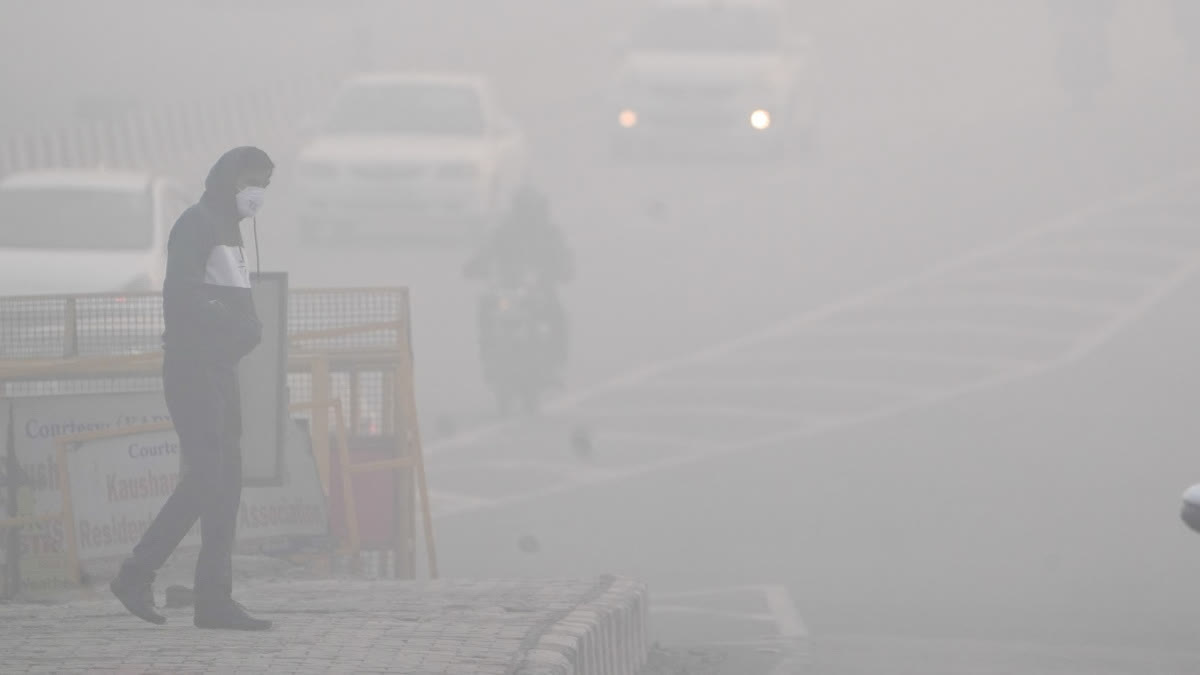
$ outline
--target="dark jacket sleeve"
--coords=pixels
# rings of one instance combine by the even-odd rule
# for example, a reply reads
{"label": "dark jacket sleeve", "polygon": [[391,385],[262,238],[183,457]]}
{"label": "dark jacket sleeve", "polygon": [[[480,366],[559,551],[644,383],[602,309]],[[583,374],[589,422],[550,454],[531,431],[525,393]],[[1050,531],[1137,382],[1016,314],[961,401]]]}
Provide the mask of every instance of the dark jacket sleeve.
{"label": "dark jacket sleeve", "polygon": [[177,325],[188,330],[206,332],[219,330],[228,323],[228,311],[219,301],[208,297],[204,290],[204,283],[208,259],[214,244],[202,221],[190,210],[183,214],[172,229],[168,242],[168,261],[163,296],[166,311]]}
{"label": "dark jacket sleeve", "polygon": [[164,344],[167,350],[186,358],[195,358],[223,364],[235,364],[261,341],[262,325],[257,318],[250,289],[210,284],[207,278],[210,259],[218,241],[213,227],[200,210],[194,207],[183,214],[172,229],[168,242],[167,269],[163,292],[163,308],[166,325]]}

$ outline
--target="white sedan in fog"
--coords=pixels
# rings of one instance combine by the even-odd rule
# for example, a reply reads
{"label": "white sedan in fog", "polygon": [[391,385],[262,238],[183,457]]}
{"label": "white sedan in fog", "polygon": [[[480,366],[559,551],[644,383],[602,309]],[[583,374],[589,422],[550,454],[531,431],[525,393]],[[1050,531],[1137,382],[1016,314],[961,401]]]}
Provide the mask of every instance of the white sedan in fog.
{"label": "white sedan in fog", "polygon": [[465,225],[474,230],[492,221],[507,205],[511,195],[524,179],[526,152],[524,137],[502,109],[487,83],[479,76],[383,73],[356,76],[345,83],[328,110],[314,126],[313,134],[298,156],[296,173],[302,232],[312,238],[339,237],[362,231],[402,233],[434,227],[436,231]]}
{"label": "white sedan in fog", "polygon": [[0,296],[87,293],[160,290],[165,272],[167,237],[176,219],[191,202],[178,186],[163,178],[140,173],[99,170],[52,169],[11,174],[0,182]]}

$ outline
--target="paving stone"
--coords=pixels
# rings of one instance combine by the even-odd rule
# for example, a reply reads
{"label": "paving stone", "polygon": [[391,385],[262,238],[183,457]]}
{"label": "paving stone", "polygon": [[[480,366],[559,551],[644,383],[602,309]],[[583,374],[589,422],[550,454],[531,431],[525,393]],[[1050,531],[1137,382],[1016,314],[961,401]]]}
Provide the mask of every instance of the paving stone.
{"label": "paving stone", "polygon": [[170,623],[156,627],[129,616],[116,600],[106,596],[51,605],[0,604],[0,654],[4,654],[4,672],[91,672],[150,673],[186,672],[313,673],[370,672],[469,675],[503,675],[517,672],[542,637],[579,606],[612,591],[613,578],[572,580],[441,580],[433,582],[373,581],[342,579],[242,583],[236,596],[252,613],[275,621],[273,631],[253,633],[196,630],[191,624],[191,608],[162,609]]}

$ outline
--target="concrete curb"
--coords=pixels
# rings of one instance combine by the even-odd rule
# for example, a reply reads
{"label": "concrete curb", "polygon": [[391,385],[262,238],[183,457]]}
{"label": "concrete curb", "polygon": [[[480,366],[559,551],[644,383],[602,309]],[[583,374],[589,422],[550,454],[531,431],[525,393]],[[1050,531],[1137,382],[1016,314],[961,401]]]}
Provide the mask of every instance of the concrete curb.
{"label": "concrete curb", "polygon": [[523,653],[510,675],[636,675],[646,664],[649,648],[649,604],[648,589],[644,583],[621,577],[605,577],[606,585],[593,597],[585,600],[543,630]]}

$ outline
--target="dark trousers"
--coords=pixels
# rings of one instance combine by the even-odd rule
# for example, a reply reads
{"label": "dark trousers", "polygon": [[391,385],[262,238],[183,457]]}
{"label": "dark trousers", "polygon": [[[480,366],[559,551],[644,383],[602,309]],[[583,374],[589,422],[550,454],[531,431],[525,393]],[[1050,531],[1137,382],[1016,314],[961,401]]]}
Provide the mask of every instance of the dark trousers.
{"label": "dark trousers", "polygon": [[242,485],[242,464],[240,438],[242,429],[240,397],[236,370],[168,357],[164,364],[164,387],[167,406],[180,441],[180,479],[173,493],[134,549],[131,564],[139,570],[153,572],[161,567],[199,518],[202,544],[195,572],[195,590],[197,594],[218,594],[229,596],[232,590],[232,557]]}

